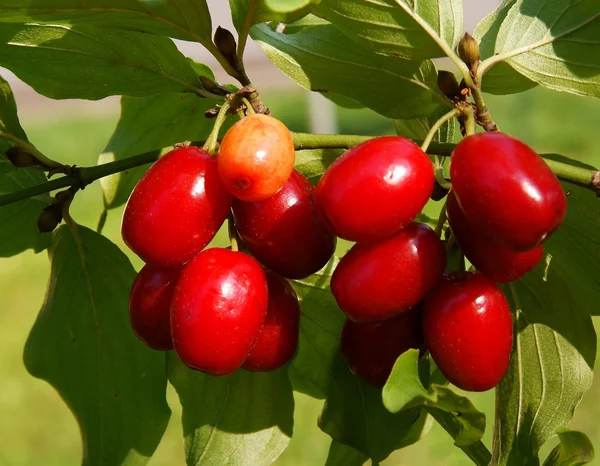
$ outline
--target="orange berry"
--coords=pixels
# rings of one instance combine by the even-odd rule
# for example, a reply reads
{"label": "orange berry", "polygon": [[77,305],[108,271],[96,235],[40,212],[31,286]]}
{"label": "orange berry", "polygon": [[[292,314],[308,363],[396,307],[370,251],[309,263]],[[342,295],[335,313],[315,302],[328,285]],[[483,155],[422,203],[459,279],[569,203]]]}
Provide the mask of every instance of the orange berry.
{"label": "orange berry", "polygon": [[261,114],[255,114],[246,117],[234,124],[225,135],[221,143],[217,160],[220,175],[225,186],[235,197],[244,201],[259,201],[267,199],[279,191],[288,180],[293,170],[295,159],[295,153],[292,135],[285,125],[275,118]]}

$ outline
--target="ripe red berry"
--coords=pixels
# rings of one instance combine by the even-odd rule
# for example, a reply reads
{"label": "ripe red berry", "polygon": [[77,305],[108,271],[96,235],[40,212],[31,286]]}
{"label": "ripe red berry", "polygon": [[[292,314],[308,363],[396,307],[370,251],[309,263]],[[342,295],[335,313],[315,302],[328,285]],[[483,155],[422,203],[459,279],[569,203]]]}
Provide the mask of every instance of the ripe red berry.
{"label": "ripe red berry", "polygon": [[272,371],[288,363],[296,353],[299,337],[300,307],[296,293],[287,280],[271,271],[266,272],[268,288],[268,305],[265,320],[252,349],[242,367],[247,370],[254,371]]}
{"label": "ripe red berry", "polygon": [[218,248],[211,248],[200,253],[191,261],[184,268],[175,290],[171,308],[171,318],[173,345],[179,357],[187,366],[215,375],[225,375],[233,373],[244,362],[256,339],[263,324],[267,308],[267,283],[263,269],[257,261],[244,253]]}
{"label": "ripe red berry", "polygon": [[374,322],[388,319],[413,307],[423,299],[425,295],[440,279],[446,266],[446,256],[444,246],[433,230],[424,224],[412,223],[395,235],[377,243],[355,244],[343,258],[332,275],[331,290],[338,304],[348,317],[356,322]]}
{"label": "ripe red berry", "polygon": [[384,322],[363,324],[359,324],[347,319],[343,328],[341,340],[341,351],[351,370],[354,374],[374,386],[383,387],[391,372],[396,359],[407,350],[413,348],[418,349],[423,346],[423,339],[421,329],[421,313],[419,308],[417,307]]}
{"label": "ripe red berry", "polygon": [[373,139],[358,145],[347,152],[330,166],[318,183],[315,194],[316,205],[334,233],[344,239],[360,242],[374,242],[390,236],[413,221],[423,208],[431,195],[434,184],[434,172],[432,163],[424,152],[413,142],[402,137],[388,136]]}
{"label": "ripe red berry", "polygon": [[509,304],[499,287],[488,278],[480,274],[467,273],[461,278],[455,273],[444,277],[425,299],[423,309],[423,331],[426,345],[440,370],[451,383],[464,390],[475,391],[485,391],[497,385],[507,371],[512,347],[513,327]]}
{"label": "ripe red berry", "polygon": [[260,114],[254,114],[246,117],[234,124],[224,136],[219,148],[218,161],[219,172],[226,187],[236,198],[247,201],[258,201],[266,199],[274,195],[288,180],[292,172],[295,161],[295,152],[292,135],[283,123],[272,117]]}
{"label": "ripe red berry", "polygon": [[165,351],[173,349],[173,345],[171,337],[170,314],[170,307],[176,284],[181,272],[181,268],[173,268],[169,269],[156,267],[151,265],[144,265],[135,279],[130,292],[129,301],[130,320],[134,333],[152,349]]}
{"label": "ripe red berry", "polygon": [[181,147],[170,152],[158,160],[141,179],[132,192],[123,215],[122,234],[125,243],[146,262],[163,267],[178,266],[190,260],[211,241],[229,213],[232,202],[232,196],[223,186],[218,173],[216,158],[196,147]]}
{"label": "ripe red berry", "polygon": [[457,243],[465,255],[477,270],[497,283],[507,283],[518,279],[534,268],[540,262],[545,248],[541,245],[531,251],[517,252],[500,243],[491,239],[481,232],[474,223],[467,219],[459,205],[453,192],[450,192],[447,199],[446,210],[450,226]]}
{"label": "ripe red berry", "polygon": [[542,158],[524,143],[505,134],[493,132],[474,134],[462,140],[456,147],[452,155],[450,172],[454,192],[465,215],[485,234],[517,251],[531,250],[538,246],[561,225],[566,212],[566,196],[559,182]]}
{"label": "ripe red berry", "polygon": [[335,250],[336,238],[323,224],[315,213],[313,197],[314,189],[308,180],[295,170],[288,181],[280,191],[267,200],[256,202],[245,202],[234,199],[233,210],[236,228],[245,246],[265,266],[288,278],[304,278],[318,271],[328,262]]}

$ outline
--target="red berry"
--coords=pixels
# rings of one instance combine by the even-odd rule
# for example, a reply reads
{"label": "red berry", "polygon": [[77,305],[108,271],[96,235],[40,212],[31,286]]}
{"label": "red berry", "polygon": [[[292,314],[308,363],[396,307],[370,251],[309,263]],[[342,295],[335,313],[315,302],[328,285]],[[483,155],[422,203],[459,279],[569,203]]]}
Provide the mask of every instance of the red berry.
{"label": "red berry", "polygon": [[413,221],[423,208],[431,195],[434,184],[434,172],[432,163],[424,152],[413,142],[402,137],[388,136],[373,139],[358,145],[347,152],[330,166],[317,185],[315,196],[316,205],[334,233],[340,237],[351,241],[366,242],[378,241],[395,233]]}
{"label": "red berry", "polygon": [[236,228],[244,244],[253,255],[267,267],[288,278],[304,278],[320,270],[328,261],[335,251],[336,239],[321,222],[315,213],[313,197],[314,189],[308,180],[295,170],[288,181],[280,191],[267,200],[252,203],[234,200],[233,209]]}
{"label": "red berry", "polygon": [[518,279],[534,268],[540,262],[545,248],[541,245],[531,251],[519,252],[514,251],[506,246],[491,239],[479,230],[475,224],[466,218],[453,192],[450,192],[447,199],[446,209],[450,226],[457,243],[465,255],[477,270],[498,283],[507,283]]}
{"label": "red berry", "polygon": [[218,165],[221,177],[228,190],[237,198],[247,201],[258,201],[266,199],[274,195],[288,180],[292,172],[295,161],[295,150],[292,135],[283,123],[272,117],[260,114],[254,114],[246,117],[234,124],[224,136],[219,148]]}
{"label": "red berry", "polygon": [[173,349],[173,345],[171,337],[170,314],[170,307],[175,287],[181,272],[180,268],[169,269],[156,267],[151,265],[144,265],[135,279],[130,292],[129,301],[130,320],[134,333],[152,349],[165,351]]}
{"label": "red berry", "polygon": [[473,135],[462,140],[456,147],[452,155],[450,172],[454,192],[465,215],[485,234],[517,251],[524,251],[536,248],[553,232],[562,224],[566,211],[566,196],[559,182],[542,158],[526,145],[520,141],[502,133],[488,132]]}
{"label": "red berry", "polygon": [[412,223],[395,235],[377,243],[355,244],[342,259],[333,274],[331,281],[331,290],[339,306],[349,318],[357,322],[372,322],[386,320],[413,307],[423,299],[425,295],[440,279],[446,266],[446,256],[444,246],[438,237],[428,226],[418,223]]}
{"label": "red berry", "polygon": [[341,351],[353,373],[373,386],[382,387],[385,383],[391,372],[397,358],[403,353],[412,348],[418,349],[423,346],[423,339],[421,329],[421,310],[417,307],[384,322],[363,324],[359,324],[347,319],[342,332],[341,343]]}
{"label": "red berry", "polygon": [[263,269],[257,261],[244,253],[218,248],[211,248],[200,253],[184,267],[181,277],[176,287],[171,309],[172,334],[174,347],[181,360],[190,367],[215,375],[225,375],[233,373],[244,362],[256,339],[263,324],[267,308],[267,283]]}
{"label": "red berry", "polygon": [[294,355],[298,346],[300,314],[300,307],[296,293],[288,281],[273,272],[267,271],[266,273],[268,288],[268,304],[266,318],[252,349],[242,367],[247,370],[254,371],[272,371],[288,363]]}
{"label": "red berry", "polygon": [[426,345],[440,370],[451,383],[464,390],[475,391],[485,391],[496,386],[507,371],[512,347],[513,327],[509,304],[499,287],[488,278],[480,274],[466,273],[462,279],[455,273],[445,276],[435,288],[428,294],[423,307],[423,331]]}
{"label": "red berry", "polygon": [[224,187],[218,174],[216,158],[196,147],[181,147],[166,154],[153,165],[137,184],[130,197],[123,215],[122,234],[125,243],[146,262],[163,267],[177,266],[189,261],[211,241],[229,213],[232,202],[232,196]]}

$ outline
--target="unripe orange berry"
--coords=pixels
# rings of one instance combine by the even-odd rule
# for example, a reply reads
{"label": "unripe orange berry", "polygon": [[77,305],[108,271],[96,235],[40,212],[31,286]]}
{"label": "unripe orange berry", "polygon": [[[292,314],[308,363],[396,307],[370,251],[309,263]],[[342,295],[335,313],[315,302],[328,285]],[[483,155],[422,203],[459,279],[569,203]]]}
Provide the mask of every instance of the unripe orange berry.
{"label": "unripe orange berry", "polygon": [[246,117],[234,124],[226,134],[221,143],[217,160],[220,175],[225,186],[235,197],[244,201],[260,201],[270,197],[280,190],[290,177],[294,166],[295,154],[292,135],[285,125],[275,118],[261,114],[255,114]]}

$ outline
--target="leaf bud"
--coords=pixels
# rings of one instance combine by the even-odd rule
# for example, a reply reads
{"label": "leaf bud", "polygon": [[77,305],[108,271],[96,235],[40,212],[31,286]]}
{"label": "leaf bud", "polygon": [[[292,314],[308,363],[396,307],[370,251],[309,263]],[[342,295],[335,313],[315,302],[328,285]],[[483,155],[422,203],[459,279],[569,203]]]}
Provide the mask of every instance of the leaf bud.
{"label": "leaf bud", "polygon": [[18,146],[13,146],[6,151],[6,156],[13,166],[21,168],[36,166],[40,165],[39,161],[30,153]]}
{"label": "leaf bud", "polygon": [[438,86],[442,93],[449,98],[453,100],[460,96],[460,86],[458,81],[455,75],[451,72],[443,70],[438,70]]}
{"label": "leaf bud", "polygon": [[234,37],[230,31],[220,26],[218,26],[215,32],[213,40],[216,46],[223,55],[228,58],[236,55],[236,50],[237,46],[236,41]]}
{"label": "leaf bud", "polygon": [[42,233],[50,232],[54,230],[62,220],[62,215],[60,202],[56,204],[52,204],[46,207],[42,212],[38,218],[37,222],[38,230]]}

